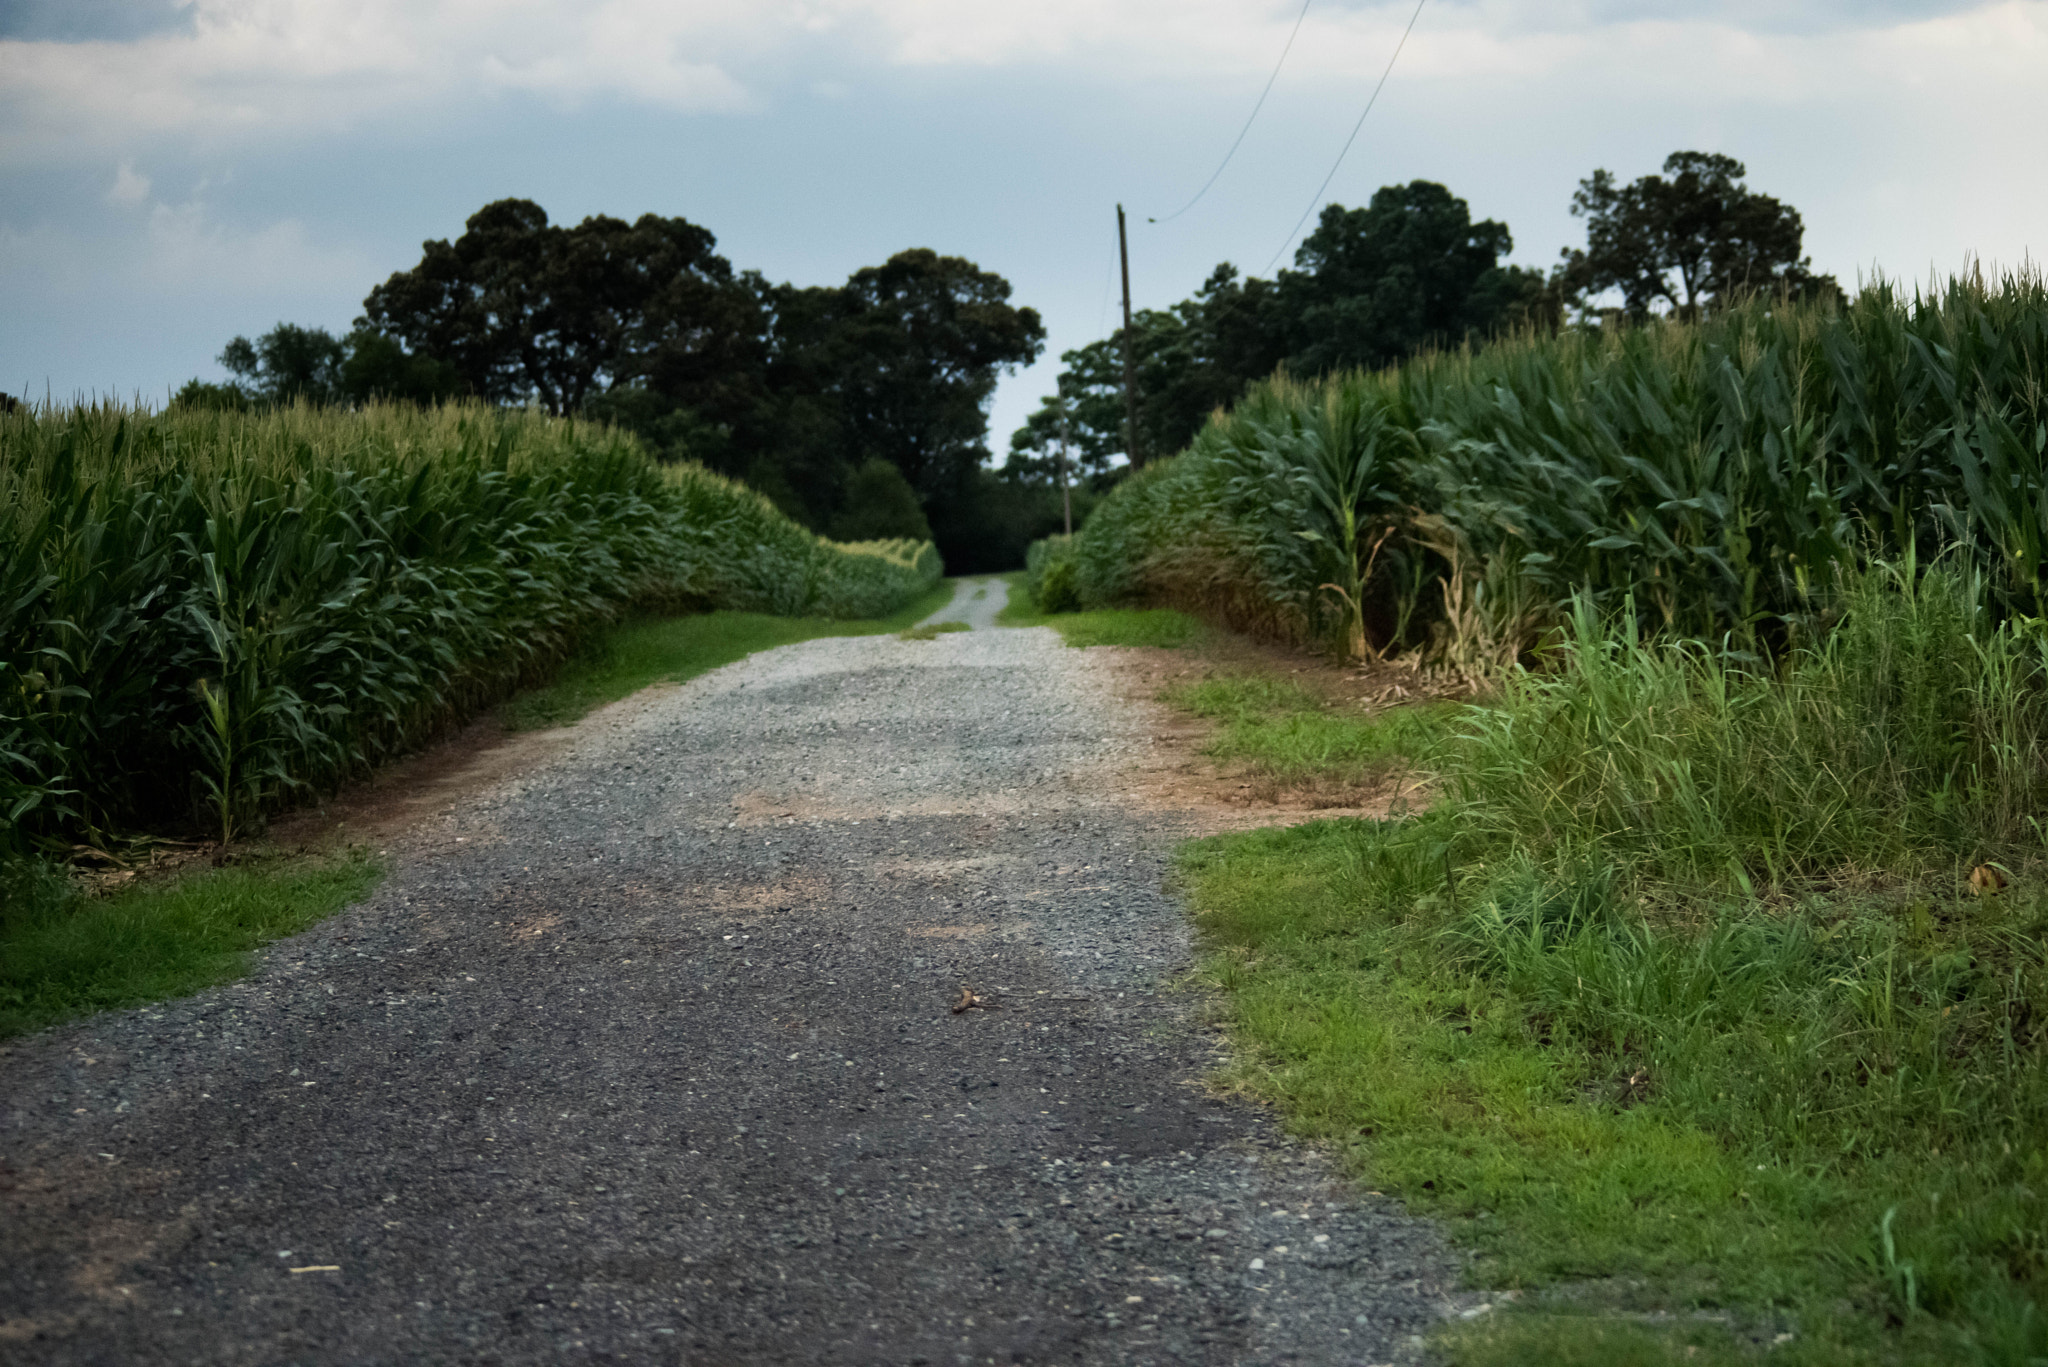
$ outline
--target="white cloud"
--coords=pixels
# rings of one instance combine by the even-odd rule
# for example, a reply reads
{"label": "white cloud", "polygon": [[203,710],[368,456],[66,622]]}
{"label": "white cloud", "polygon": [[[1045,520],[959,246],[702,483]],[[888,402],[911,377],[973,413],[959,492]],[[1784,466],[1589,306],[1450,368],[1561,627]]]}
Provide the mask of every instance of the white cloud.
{"label": "white cloud", "polygon": [[[761,110],[793,64],[804,64],[803,83],[840,82],[890,67],[1041,66],[1126,81],[1257,81],[1271,65],[1299,9],[1287,0],[804,0],[190,0],[190,26],[125,41],[0,41],[0,164],[47,164],[174,139],[212,145],[269,142],[513,93],[572,104],[608,98],[681,112]],[[2048,2],[2016,0],[1959,13],[1940,1],[1853,6],[1816,0],[1786,8],[1734,0],[1682,9],[1635,0],[1588,0],[1559,6],[1522,0],[1440,0],[1424,12],[1399,73],[1405,83],[1545,76],[1660,90],[1679,98],[1810,100],[1894,66],[1886,49],[1921,59],[1901,80],[1937,80],[1977,62],[2036,77]],[[1359,87],[1379,72],[1411,10],[1405,1],[1314,7],[1288,63],[1287,85]],[[1798,19],[1789,31],[1760,17],[1780,12]]]}
{"label": "white cloud", "polygon": [[114,181],[107,193],[108,201],[117,205],[129,206],[139,204],[147,200],[151,189],[151,181],[149,177],[136,173],[132,162],[123,160],[118,167]]}
{"label": "white cloud", "polygon": [[376,266],[357,249],[320,243],[300,220],[288,217],[253,225],[223,221],[199,198],[172,205],[148,197],[146,189],[122,206],[145,209],[140,215],[117,215],[90,227],[49,223],[23,226],[0,222],[0,293],[89,289],[97,293],[114,286],[145,291],[152,299],[227,298],[317,293],[339,288],[358,293]]}

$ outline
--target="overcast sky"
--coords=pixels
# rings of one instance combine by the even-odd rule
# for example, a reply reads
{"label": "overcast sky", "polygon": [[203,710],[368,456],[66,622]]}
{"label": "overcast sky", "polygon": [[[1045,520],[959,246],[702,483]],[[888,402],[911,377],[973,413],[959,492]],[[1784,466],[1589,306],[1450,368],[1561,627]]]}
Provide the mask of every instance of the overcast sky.
{"label": "overcast sky", "polygon": [[[1206,199],[1172,223],[1153,225],[1201,187],[1240,129],[1303,7],[1292,0],[0,0],[0,389],[16,393],[138,392],[158,400],[188,377],[221,375],[213,359],[228,338],[286,321],[345,330],[368,290],[491,199],[526,196],[563,222],[594,213],[682,215],[711,229],[734,266],[821,285],[914,245],[965,256],[1006,276],[1051,330],[1046,360],[1000,389],[990,441],[999,454],[1068,349],[1114,327],[1114,203],[1128,206],[1136,304],[1162,307],[1192,292],[1219,260],[1265,275],[1322,182],[1413,11],[1412,1],[1315,0],[1260,119]],[[1953,272],[1972,256],[2008,266],[2048,251],[2048,0],[1976,4],[1934,0],[1428,1],[1383,95],[1327,195],[1357,205],[1383,184],[1433,178],[1513,230],[1516,262],[1546,268],[1583,233],[1566,209],[1575,183],[1597,166],[1633,179],[1679,148],[1724,151],[1748,163],[1750,185],[1800,209],[1815,266],[1843,279]]]}

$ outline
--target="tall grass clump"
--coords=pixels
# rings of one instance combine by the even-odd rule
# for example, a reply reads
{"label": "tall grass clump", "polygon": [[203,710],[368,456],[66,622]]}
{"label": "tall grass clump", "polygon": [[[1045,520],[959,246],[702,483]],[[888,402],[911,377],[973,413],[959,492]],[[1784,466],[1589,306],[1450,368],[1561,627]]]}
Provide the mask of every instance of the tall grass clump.
{"label": "tall grass clump", "polygon": [[1262,833],[1192,855],[1196,899],[1211,933],[1252,953],[1226,962],[1251,1037],[1272,1062],[1266,1083],[1309,1129],[1351,1146],[1368,1134],[1374,1184],[1475,1225],[1493,1275],[1514,1284],[1613,1278],[1656,1288],[1652,1308],[1725,1307],[1742,1323],[1780,1323],[1814,1346],[1802,1360],[2032,1364],[2048,1354],[2048,875],[2040,816],[2048,802],[2048,640],[2038,619],[1999,615],[1987,569],[1959,554],[1930,566],[1883,563],[1816,594],[1834,629],[1763,664],[1710,644],[1650,640],[1630,603],[1604,613],[1583,593],[1563,612],[1549,668],[1511,672],[1429,752],[1443,800],[1411,819]]}
{"label": "tall grass clump", "polygon": [[[1184,454],[1134,474],[1094,511],[1073,548],[1083,597],[1092,604],[1147,597],[1208,610],[1256,631],[1348,649],[1362,617],[1374,649],[1426,645],[1456,664],[1499,667],[1527,649],[1576,593],[1610,613],[1629,603],[1645,629],[1774,650],[1813,625],[1817,594],[1868,554],[1891,559],[1962,545],[1985,573],[2001,611],[2039,615],[2048,583],[2048,285],[2023,272],[1990,284],[1974,275],[1907,298],[1890,284],[1875,284],[1846,307],[1756,299],[1703,320],[1532,334],[1419,358],[1379,373],[1269,382],[1214,419]],[[1333,463],[1330,419],[1343,412],[1374,433],[1371,457]],[[1332,545],[1327,528],[1297,519],[1330,508],[1365,531],[1347,547]],[[1358,578],[1364,612],[1348,614],[1334,590]]]}
{"label": "tall grass clump", "polygon": [[628,436],[601,427],[471,406],[163,413],[99,403],[0,416],[0,846],[99,840],[107,832],[185,823],[198,814],[225,840],[296,791],[332,785],[551,666],[589,626],[631,603],[670,602],[825,615],[878,615],[933,583],[941,569],[929,545],[832,546],[789,522],[760,496],[693,466],[661,468]]}
{"label": "tall grass clump", "polygon": [[1782,887],[1851,870],[1932,872],[2027,856],[2041,844],[2040,814],[2048,810],[2048,634],[2038,618],[1993,618],[1982,572],[1957,556],[1933,567],[1878,565],[1833,599],[1841,619],[1831,632],[1769,671],[1702,643],[1651,643],[1629,611],[1602,618],[1586,595],[1575,599],[1564,621],[1555,669],[1507,677],[1495,705],[1470,713],[1473,731],[1460,773],[1475,823],[1531,848],[1591,847],[1662,879],[1722,880],[1734,888]]}

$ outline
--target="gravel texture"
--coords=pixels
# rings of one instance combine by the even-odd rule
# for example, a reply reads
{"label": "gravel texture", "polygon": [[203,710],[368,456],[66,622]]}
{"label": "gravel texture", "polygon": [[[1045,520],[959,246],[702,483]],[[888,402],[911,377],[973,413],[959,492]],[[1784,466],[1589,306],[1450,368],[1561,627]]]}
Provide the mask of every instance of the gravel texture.
{"label": "gravel texture", "polygon": [[[1200,991],[1175,983],[1192,962],[1187,919],[1162,886],[1181,819],[1135,800],[1119,776],[1147,744],[1141,712],[1119,699],[1107,663],[1041,629],[813,641],[767,653],[592,717],[562,759],[480,796],[429,838],[393,850],[396,871],[371,900],[265,953],[249,979],[196,997],[39,1035],[0,1053],[0,1358],[11,1363],[1357,1364],[1414,1361],[1427,1325],[1470,1304],[1434,1230],[1338,1183],[1322,1159],[1283,1140],[1265,1112],[1204,1091],[1218,1048]],[[963,987],[986,1004],[955,1013]]]}
{"label": "gravel texture", "polygon": [[963,579],[957,582],[952,600],[943,608],[924,619],[920,625],[961,622],[976,630],[992,629],[995,625],[995,617],[1007,603],[1007,583],[999,579]]}

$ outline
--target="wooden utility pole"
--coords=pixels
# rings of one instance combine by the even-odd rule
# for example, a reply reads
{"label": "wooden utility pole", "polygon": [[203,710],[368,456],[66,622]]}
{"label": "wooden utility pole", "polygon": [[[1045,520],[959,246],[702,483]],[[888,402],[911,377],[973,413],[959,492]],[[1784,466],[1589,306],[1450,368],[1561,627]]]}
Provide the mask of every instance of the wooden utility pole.
{"label": "wooden utility pole", "polygon": [[1137,403],[1133,354],[1133,332],[1125,212],[1120,202],[1117,206],[1117,217],[1123,292],[1123,370],[1126,417],[1126,451],[1129,462],[1135,468],[1144,462],[1138,445]]}

